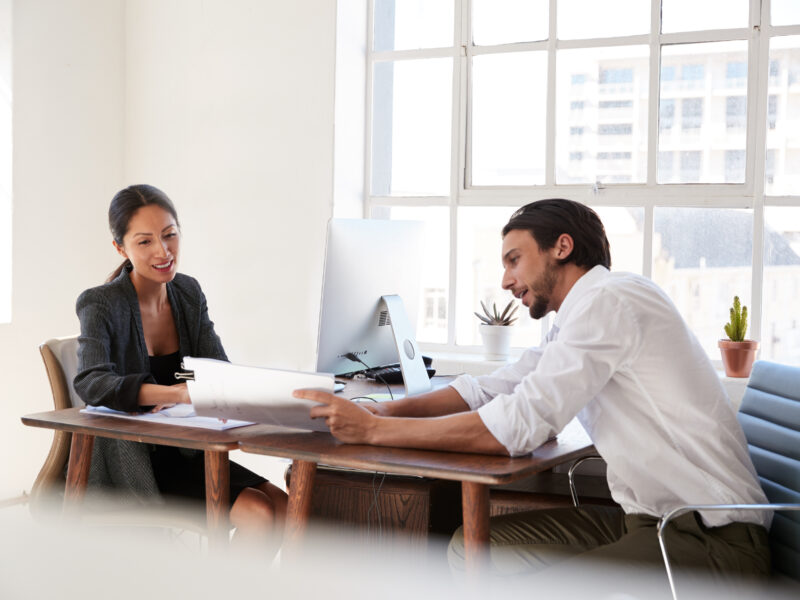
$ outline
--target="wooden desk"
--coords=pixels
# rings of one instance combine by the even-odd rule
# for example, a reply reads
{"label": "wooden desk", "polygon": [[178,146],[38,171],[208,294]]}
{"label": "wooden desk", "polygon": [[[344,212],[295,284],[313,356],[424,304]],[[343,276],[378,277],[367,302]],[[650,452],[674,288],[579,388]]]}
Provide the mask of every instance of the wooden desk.
{"label": "wooden desk", "polygon": [[489,485],[508,483],[595,452],[588,437],[577,422],[573,422],[554,440],[543,445],[530,456],[518,458],[463,453],[405,449],[375,446],[341,444],[331,434],[315,432],[254,433],[241,441],[240,448],[246,452],[288,458],[293,460],[287,520],[287,536],[290,541],[296,541],[304,533],[310,513],[314,478],[318,462],[334,466],[460,481],[462,486],[462,503],[464,526],[465,550],[468,565],[473,567],[483,559],[489,536]]}
{"label": "wooden desk", "polygon": [[228,537],[229,489],[229,450],[237,449],[241,436],[265,430],[265,426],[255,425],[221,431],[155,423],[95,414],[80,413],[79,407],[38,413],[22,417],[22,423],[30,426],[71,432],[72,436],[64,499],[65,509],[73,510],[83,497],[87,484],[95,436],[200,450],[204,451],[206,487],[206,510],[210,545],[225,546]]}

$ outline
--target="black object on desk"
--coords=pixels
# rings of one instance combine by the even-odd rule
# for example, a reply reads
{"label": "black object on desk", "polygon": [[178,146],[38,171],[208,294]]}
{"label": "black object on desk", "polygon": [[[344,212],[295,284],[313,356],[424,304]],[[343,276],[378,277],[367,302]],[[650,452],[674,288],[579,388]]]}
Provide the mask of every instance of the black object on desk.
{"label": "black object on desk", "polygon": [[[337,377],[348,378],[352,378],[358,375],[362,375],[368,379],[388,384],[403,384],[404,382],[401,368],[399,363],[379,367],[375,367],[350,373],[337,375]],[[436,371],[432,367],[432,357],[423,356],[422,358],[429,378],[433,377]]]}

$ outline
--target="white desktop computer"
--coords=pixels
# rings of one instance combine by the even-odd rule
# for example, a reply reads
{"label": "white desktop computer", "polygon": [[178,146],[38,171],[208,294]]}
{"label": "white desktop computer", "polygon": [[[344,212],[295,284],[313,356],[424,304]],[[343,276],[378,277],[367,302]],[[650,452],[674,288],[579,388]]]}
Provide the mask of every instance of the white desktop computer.
{"label": "white desktop computer", "polygon": [[333,219],[329,221],[318,342],[317,371],[342,374],[399,363],[408,395],[430,390],[430,381],[416,340],[414,327],[420,295],[420,273],[423,227],[422,222],[354,219]]}

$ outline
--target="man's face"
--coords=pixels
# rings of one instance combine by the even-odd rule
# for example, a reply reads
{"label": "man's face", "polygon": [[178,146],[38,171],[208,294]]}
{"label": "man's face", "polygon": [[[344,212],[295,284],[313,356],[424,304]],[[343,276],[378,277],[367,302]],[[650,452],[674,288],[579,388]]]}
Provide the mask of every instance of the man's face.
{"label": "man's face", "polygon": [[504,267],[502,287],[511,291],[513,295],[521,300],[522,304],[529,308],[530,315],[535,319],[539,319],[551,311],[557,309],[553,296],[562,268],[550,251],[542,251],[531,234],[526,230],[512,230],[503,238],[502,253],[502,260]]}

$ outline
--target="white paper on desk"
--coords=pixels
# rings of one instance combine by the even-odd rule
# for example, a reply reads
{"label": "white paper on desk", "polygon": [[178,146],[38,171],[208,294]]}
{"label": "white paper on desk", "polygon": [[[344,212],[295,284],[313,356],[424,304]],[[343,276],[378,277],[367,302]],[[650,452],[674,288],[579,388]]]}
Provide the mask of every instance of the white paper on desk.
{"label": "white paper on desk", "polygon": [[315,389],[333,393],[334,379],[332,374],[310,373],[244,366],[207,358],[184,357],[183,362],[184,369],[194,372],[194,379],[187,382],[189,395],[198,415],[244,420],[316,431],[329,431],[323,419],[311,419],[309,413],[315,402],[294,398],[291,393],[297,389]]}
{"label": "white paper on desk", "polygon": [[172,407],[158,412],[134,413],[127,413],[100,406],[87,406],[79,412],[109,415],[117,417],[173,425],[204,428],[202,429],[225,430],[249,425],[253,423],[236,420],[228,420],[224,422],[217,418],[198,416],[191,405],[185,404],[179,404]]}

